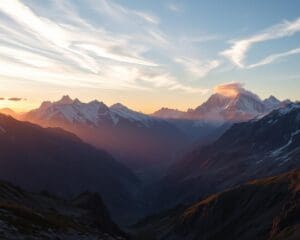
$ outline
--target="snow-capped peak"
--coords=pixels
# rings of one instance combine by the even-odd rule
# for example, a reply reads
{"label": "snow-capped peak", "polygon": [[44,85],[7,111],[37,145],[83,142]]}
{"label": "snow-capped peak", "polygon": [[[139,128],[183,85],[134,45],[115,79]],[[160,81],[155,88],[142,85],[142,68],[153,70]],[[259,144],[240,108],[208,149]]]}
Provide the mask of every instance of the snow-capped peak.
{"label": "snow-capped peak", "polygon": [[230,102],[228,107],[227,108],[235,111],[239,111],[251,114],[258,114],[264,112],[264,105],[260,98],[255,94],[252,93],[248,91],[246,91],[241,93],[240,93]]}
{"label": "snow-capped peak", "polygon": [[54,102],[48,101],[46,101],[42,102],[42,103],[39,109],[41,110],[45,110],[55,105],[66,105],[73,104],[75,101],[76,103],[80,102],[77,98],[74,100],[71,99],[68,95],[64,95],[60,100]]}
{"label": "snow-capped peak", "polygon": [[211,95],[206,102],[205,102],[194,110],[199,111],[209,111],[213,109],[221,108],[225,108],[228,104],[228,103],[234,98],[230,96],[226,96],[218,93],[214,93],[216,94]]}
{"label": "snow-capped peak", "polygon": [[163,116],[179,116],[178,118],[190,119],[195,120],[201,120],[208,121],[216,123],[222,123],[226,121],[242,121],[249,120],[258,116],[268,113],[273,110],[287,105],[287,103],[279,101],[278,99],[272,96],[262,101],[258,95],[247,90],[240,86],[235,84],[231,84],[230,86],[224,86],[216,90],[214,94],[209,97],[208,100],[196,108],[194,109],[190,109],[186,112],[179,112],[174,109],[162,109],[154,113],[161,118],[166,118]]}
{"label": "snow-capped peak", "polygon": [[135,112],[137,111],[132,110],[120,103],[116,103],[110,107],[111,112],[114,114],[114,117],[118,116],[119,117],[127,119],[132,122],[134,121],[142,123],[144,125],[148,126],[148,121],[152,119],[151,117],[147,115],[140,112]]}
{"label": "snow-capped peak", "polygon": [[271,109],[279,107],[281,105],[281,101],[277,99],[277,98],[272,95],[270,97],[264,100],[263,101],[264,104],[267,109]]}
{"label": "snow-capped peak", "polygon": [[134,111],[132,110],[131,110],[127,107],[124,105],[120,103],[116,103],[112,105],[111,104],[110,109],[118,110],[127,111]]}
{"label": "snow-capped peak", "polygon": [[296,109],[300,109],[300,104],[298,103],[293,103],[289,104],[285,107],[278,110],[278,113],[282,115],[284,115],[290,113],[290,112],[295,110]]}
{"label": "snow-capped peak", "polygon": [[87,124],[96,126],[104,122],[109,124],[116,125],[122,120],[123,121],[136,122],[141,125],[148,127],[150,123],[153,118],[140,112],[134,111],[125,106],[120,103],[115,104],[109,107],[102,102],[96,100],[86,103],[81,102],[79,99],[72,99],[67,95],[62,97],[59,101],[53,102],[43,102],[41,106],[37,109],[32,111],[27,114],[28,120],[35,119],[45,121],[53,120],[56,121],[65,121],[69,123],[74,123]]}
{"label": "snow-capped peak", "polygon": [[64,95],[60,100],[55,103],[60,104],[71,104],[75,101],[73,100],[68,96],[70,95]]}
{"label": "snow-capped peak", "polygon": [[263,100],[265,101],[263,102],[267,102],[275,104],[275,103],[279,103],[281,101],[279,100],[275,97],[272,95],[267,98]]}
{"label": "snow-capped peak", "polygon": [[188,113],[195,119],[217,122],[223,122],[228,120],[233,121],[239,121],[249,119],[263,112],[264,112],[264,106],[262,102],[258,96],[246,90],[237,92],[235,95],[225,95],[220,93],[216,93],[211,96],[208,100],[194,110]]}

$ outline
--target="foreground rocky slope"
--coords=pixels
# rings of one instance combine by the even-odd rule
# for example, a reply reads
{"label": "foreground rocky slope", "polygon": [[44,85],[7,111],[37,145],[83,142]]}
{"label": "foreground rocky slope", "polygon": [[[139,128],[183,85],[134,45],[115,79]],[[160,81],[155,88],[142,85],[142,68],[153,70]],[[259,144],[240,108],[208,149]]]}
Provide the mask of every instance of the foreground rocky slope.
{"label": "foreground rocky slope", "polygon": [[75,240],[79,239],[116,240],[123,240],[128,239],[127,235],[120,230],[111,220],[106,208],[103,203],[101,198],[98,194],[87,192],[83,193],[74,199],[69,201],[63,200],[44,192],[39,194],[27,192],[6,182],[0,181],[0,239],[10,240],[35,239],[50,239],[48,240],[65,239]]}
{"label": "foreground rocky slope", "polygon": [[293,240],[300,239],[300,170],[295,170],[281,175],[260,180],[255,180],[239,187],[228,190],[208,197],[188,207],[179,206],[162,214],[150,217],[142,221],[135,226],[138,233],[137,239],[192,240],[272,240]]}

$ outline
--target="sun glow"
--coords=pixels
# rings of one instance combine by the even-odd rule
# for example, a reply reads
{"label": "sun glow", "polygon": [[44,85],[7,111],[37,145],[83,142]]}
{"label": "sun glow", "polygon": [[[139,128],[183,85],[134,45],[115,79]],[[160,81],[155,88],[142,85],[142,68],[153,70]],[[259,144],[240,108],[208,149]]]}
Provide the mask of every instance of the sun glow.
{"label": "sun glow", "polygon": [[228,84],[219,85],[215,87],[214,88],[214,92],[222,95],[228,97],[235,97],[244,90],[242,84],[238,83],[230,83]]}
{"label": "sun glow", "polygon": [[20,100],[11,100],[5,99],[0,101],[0,111],[3,109],[10,109],[17,113],[22,113],[32,109],[36,107],[37,107],[30,102],[26,102],[28,101],[24,99]]}

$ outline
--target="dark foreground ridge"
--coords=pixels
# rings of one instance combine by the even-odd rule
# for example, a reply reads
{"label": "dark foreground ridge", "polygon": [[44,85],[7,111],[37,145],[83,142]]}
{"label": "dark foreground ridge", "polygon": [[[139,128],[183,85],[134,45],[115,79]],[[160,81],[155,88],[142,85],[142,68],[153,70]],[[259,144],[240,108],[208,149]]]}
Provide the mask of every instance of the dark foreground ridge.
{"label": "dark foreground ridge", "polygon": [[285,174],[260,180],[252,181],[244,185],[211,196],[188,207],[184,208],[180,206],[163,214],[147,218],[139,223],[135,227],[141,236],[136,239],[193,240],[274,240],[293,240],[300,239],[300,170],[295,170]]}
{"label": "dark foreground ridge", "polygon": [[123,240],[128,239],[126,234],[121,231],[111,220],[107,210],[103,203],[101,198],[98,194],[87,192],[83,193],[74,199],[69,201],[63,200],[46,192],[38,193],[33,193],[27,192],[6,182],[0,182],[0,239],[10,240],[31,239],[68,239],[72,240],[83,239]]}

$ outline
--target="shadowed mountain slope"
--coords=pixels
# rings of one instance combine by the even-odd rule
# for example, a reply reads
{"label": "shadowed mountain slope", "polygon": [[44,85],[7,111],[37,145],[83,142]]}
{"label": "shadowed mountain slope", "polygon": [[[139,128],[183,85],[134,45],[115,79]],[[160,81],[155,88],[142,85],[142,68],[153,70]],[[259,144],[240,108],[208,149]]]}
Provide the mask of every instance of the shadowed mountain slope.
{"label": "shadowed mountain slope", "polygon": [[172,167],[167,175],[157,185],[161,187],[157,192],[156,209],[160,206],[164,208],[181,203],[190,203],[201,197],[218,192],[249,180],[282,173],[296,168],[300,166],[300,104],[290,104],[289,106],[276,110],[265,116],[247,122],[235,124],[228,130],[214,143],[204,147],[196,148],[185,156]]}
{"label": "shadowed mountain slope", "polygon": [[28,190],[35,191],[46,190],[50,192],[66,198],[71,198],[80,193],[87,190],[100,193],[108,207],[113,217],[121,220],[128,216],[128,212],[134,212],[137,208],[134,202],[135,196],[139,185],[139,181],[131,171],[113,159],[110,155],[83,142],[73,134],[57,128],[45,128],[26,122],[17,121],[11,117],[0,115],[0,178],[18,185]]}
{"label": "shadowed mountain slope", "polygon": [[241,186],[218,193],[202,200],[187,207],[180,206],[162,214],[150,217],[140,222],[135,226],[139,236],[137,239],[192,240],[250,240],[254,239],[259,240],[295,240],[300,238],[300,170],[295,170],[284,174],[259,180],[255,180]]}

